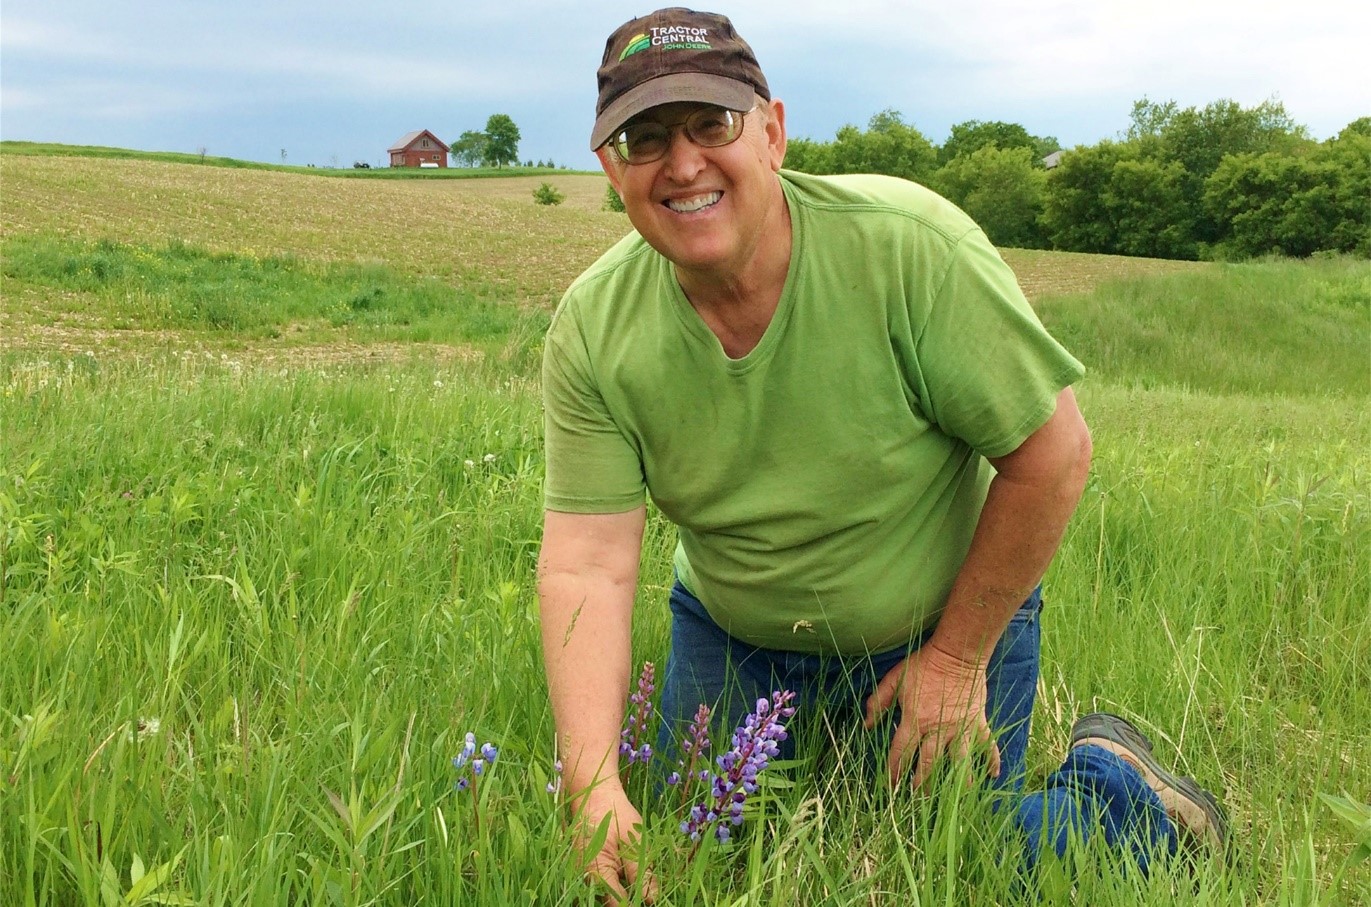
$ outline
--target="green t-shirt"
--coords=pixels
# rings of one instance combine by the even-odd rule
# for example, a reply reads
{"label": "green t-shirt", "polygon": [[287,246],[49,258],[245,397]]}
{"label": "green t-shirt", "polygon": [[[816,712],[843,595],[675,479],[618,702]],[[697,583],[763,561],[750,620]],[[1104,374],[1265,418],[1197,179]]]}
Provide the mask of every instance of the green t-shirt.
{"label": "green t-shirt", "polygon": [[808,652],[875,653],[903,643],[936,620],[969,545],[993,470],[984,458],[1009,454],[1050,417],[1059,391],[1081,376],[1084,368],[1045,332],[1001,258],[973,222],[946,200],[911,182],[876,176],[815,177],[784,170],[781,177],[794,233],[789,271],[775,315],[757,347],[733,361],[684,297],[670,264],[634,232],[618,243],[569,287],[548,330],[543,370],[547,458],[545,504],[550,511],[620,513],[642,504],[645,491],[678,528],[677,575],[727,632],[754,645]]}

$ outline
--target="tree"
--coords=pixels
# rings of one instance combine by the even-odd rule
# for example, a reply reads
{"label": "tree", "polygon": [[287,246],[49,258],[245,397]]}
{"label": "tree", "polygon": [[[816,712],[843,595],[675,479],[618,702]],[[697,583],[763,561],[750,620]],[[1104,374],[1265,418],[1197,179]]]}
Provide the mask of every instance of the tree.
{"label": "tree", "polygon": [[1134,102],[1130,117],[1130,126],[1123,138],[1128,141],[1134,141],[1148,137],[1159,137],[1177,113],[1178,105],[1173,99],[1162,103],[1153,102],[1145,97]]}
{"label": "tree", "polygon": [[1230,258],[1277,253],[1301,258],[1319,251],[1334,251],[1371,257],[1371,137],[1346,129],[1338,137],[1320,145],[1308,155],[1290,155],[1273,152],[1227,156],[1206,182],[1204,201],[1209,214],[1226,228],[1217,250]]}
{"label": "tree", "polygon": [[[1036,154],[1040,144],[1049,143],[1030,135],[1022,125],[998,121],[982,122],[975,119],[952,126],[948,140],[938,151],[939,164],[945,164],[959,155],[970,154],[990,144],[1005,150],[1023,146]],[[1058,149],[1054,148],[1036,155],[1038,159]],[[1050,144],[1056,146],[1056,139],[1050,139]]]}
{"label": "tree", "polygon": [[1057,167],[1048,174],[1047,193],[1044,202],[1043,224],[1054,248],[1082,252],[1111,253],[1117,249],[1117,235],[1105,206],[1106,193],[1116,165],[1133,151],[1130,146],[1105,140],[1094,146],[1078,148],[1064,155]]}
{"label": "tree", "polygon": [[831,148],[830,173],[881,173],[918,181],[926,181],[936,168],[937,153],[933,146],[917,129],[904,123],[899,111],[887,109],[871,117],[867,132],[861,132],[854,126],[848,125],[839,130]]}
{"label": "tree", "polygon": [[450,153],[456,163],[468,167],[476,167],[485,159],[487,140],[486,133],[469,130],[462,133],[458,140],[451,144]]}
{"label": "tree", "polygon": [[1064,155],[1058,167],[1049,173],[1042,223],[1055,248],[1073,251],[1170,258],[1194,259],[1198,251],[1193,240],[1196,202],[1184,192],[1184,172],[1178,163],[1165,163],[1145,154],[1141,142],[1103,142],[1091,147],[1077,149]]}
{"label": "tree", "polygon": [[488,119],[485,132],[486,139],[483,160],[486,164],[499,167],[516,162],[518,158],[518,143],[521,137],[518,127],[507,114],[493,114]]}
{"label": "tree", "polygon": [[821,174],[832,173],[832,144],[804,138],[788,139],[784,164],[787,168],[812,174]]}
{"label": "tree", "polygon": [[995,245],[1029,248],[1041,247],[1045,241],[1039,222],[1042,210],[1047,174],[1037,163],[1036,150],[1028,147],[1003,148],[988,143],[969,153],[959,154],[936,173],[935,188],[959,206],[979,225]]}

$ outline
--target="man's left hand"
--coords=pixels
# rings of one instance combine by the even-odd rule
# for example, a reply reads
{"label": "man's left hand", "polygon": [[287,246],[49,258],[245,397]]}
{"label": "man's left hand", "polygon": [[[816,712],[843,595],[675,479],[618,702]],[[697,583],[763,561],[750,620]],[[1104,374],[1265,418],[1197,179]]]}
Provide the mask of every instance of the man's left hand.
{"label": "man's left hand", "polygon": [[865,728],[873,728],[878,717],[897,701],[902,713],[893,738],[888,759],[892,787],[908,772],[910,760],[916,760],[910,784],[917,789],[925,783],[943,757],[966,761],[973,752],[989,749],[989,775],[999,777],[1001,757],[986,718],[987,689],[984,666],[951,656],[928,642],[886,673],[866,703]]}

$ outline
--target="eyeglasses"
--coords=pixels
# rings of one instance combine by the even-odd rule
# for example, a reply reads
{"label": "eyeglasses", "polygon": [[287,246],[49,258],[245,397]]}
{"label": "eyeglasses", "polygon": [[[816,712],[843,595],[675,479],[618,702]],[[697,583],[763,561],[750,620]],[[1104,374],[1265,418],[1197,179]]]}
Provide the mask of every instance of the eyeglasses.
{"label": "eyeglasses", "polygon": [[608,141],[621,159],[629,164],[642,164],[656,161],[665,155],[670,145],[672,132],[678,128],[683,128],[687,137],[695,144],[702,147],[720,147],[736,141],[742,133],[745,113],[712,106],[695,110],[682,123],[666,124],[648,120],[626,125]]}

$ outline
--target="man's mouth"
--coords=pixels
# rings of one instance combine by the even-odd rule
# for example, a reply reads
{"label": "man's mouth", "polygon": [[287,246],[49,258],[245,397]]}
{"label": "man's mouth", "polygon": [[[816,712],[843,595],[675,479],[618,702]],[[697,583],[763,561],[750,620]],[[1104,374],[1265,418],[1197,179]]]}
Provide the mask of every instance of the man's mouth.
{"label": "man's mouth", "polygon": [[714,191],[689,198],[667,199],[665,205],[676,213],[692,213],[716,204],[722,198],[722,192]]}

